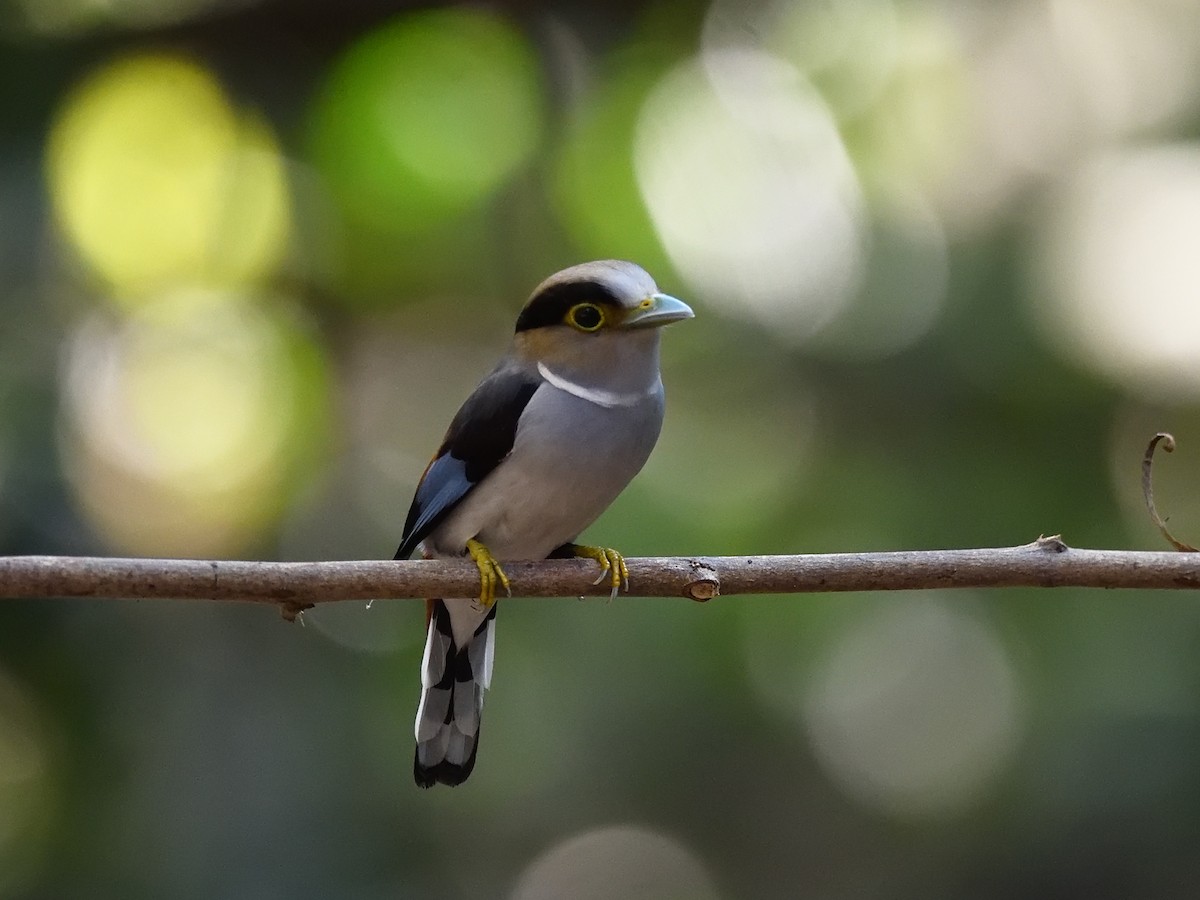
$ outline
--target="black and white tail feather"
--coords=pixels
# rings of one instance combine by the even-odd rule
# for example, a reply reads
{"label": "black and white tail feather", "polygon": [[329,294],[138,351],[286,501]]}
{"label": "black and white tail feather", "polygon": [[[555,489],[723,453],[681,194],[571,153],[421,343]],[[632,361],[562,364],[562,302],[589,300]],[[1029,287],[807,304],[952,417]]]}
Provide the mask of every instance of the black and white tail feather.
{"label": "black and white tail feather", "polygon": [[[414,758],[414,779],[420,787],[427,788],[436,783],[459,785],[469,777],[475,764],[483,703],[491,679],[493,665],[496,603],[486,611],[474,608],[475,616],[467,616],[467,627],[455,628],[447,603],[471,606],[474,601],[456,600],[433,600],[422,666],[422,694],[415,721],[416,748]],[[456,619],[465,618],[456,610]]]}

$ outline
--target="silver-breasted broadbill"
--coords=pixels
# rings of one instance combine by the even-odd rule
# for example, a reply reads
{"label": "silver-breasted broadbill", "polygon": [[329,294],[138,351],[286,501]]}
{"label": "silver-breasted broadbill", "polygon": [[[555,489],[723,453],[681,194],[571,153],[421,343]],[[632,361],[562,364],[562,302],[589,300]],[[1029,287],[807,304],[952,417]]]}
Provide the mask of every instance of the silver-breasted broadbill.
{"label": "silver-breasted broadbill", "polygon": [[422,666],[422,692],[415,725],[414,775],[417,785],[461,784],[475,765],[483,702],[493,671],[497,587],[510,591],[504,561],[576,556],[595,558],[614,595],[629,576],[623,557],[613,549],[575,544],[577,536],[607,508],[643,466],[659,436],[665,407],[659,360],[660,326],[694,316],[686,303],[660,292],[651,277],[636,264],[611,260],[586,263],[559,272],[539,284],[519,315],[510,350],[462,405],[416,489],[396,559],[408,558],[418,547],[426,558],[472,557],[481,572],[480,597],[469,599],[434,599],[427,601],[427,637]]}

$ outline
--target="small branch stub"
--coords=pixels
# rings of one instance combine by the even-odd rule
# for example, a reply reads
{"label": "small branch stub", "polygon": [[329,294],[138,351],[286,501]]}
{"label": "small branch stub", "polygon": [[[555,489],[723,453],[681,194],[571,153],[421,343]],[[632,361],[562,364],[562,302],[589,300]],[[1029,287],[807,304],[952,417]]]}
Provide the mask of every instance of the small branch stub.
{"label": "small branch stub", "polygon": [[1042,535],[1034,542],[1032,546],[1040,550],[1052,553],[1063,553],[1070,549],[1058,533],[1050,536]]}
{"label": "small branch stub", "polygon": [[716,570],[711,566],[698,560],[691,560],[690,565],[696,578],[687,585],[685,590],[684,595],[698,602],[706,602],[720,595],[720,579]]}
{"label": "small branch stub", "polygon": [[286,622],[293,623],[300,621],[303,623],[301,617],[304,612],[315,607],[315,603],[299,603],[288,601],[279,601],[279,608],[281,616]]}

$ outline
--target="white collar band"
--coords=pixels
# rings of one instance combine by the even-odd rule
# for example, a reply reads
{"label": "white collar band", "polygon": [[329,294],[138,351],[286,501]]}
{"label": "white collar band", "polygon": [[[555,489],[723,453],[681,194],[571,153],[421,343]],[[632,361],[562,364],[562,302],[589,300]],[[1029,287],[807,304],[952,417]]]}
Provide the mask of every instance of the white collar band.
{"label": "white collar band", "polygon": [[605,408],[624,407],[633,406],[655,394],[661,385],[661,377],[657,378],[653,384],[644,391],[623,393],[587,387],[574,383],[550,370],[543,362],[537,362],[537,371],[552,386],[572,395]]}

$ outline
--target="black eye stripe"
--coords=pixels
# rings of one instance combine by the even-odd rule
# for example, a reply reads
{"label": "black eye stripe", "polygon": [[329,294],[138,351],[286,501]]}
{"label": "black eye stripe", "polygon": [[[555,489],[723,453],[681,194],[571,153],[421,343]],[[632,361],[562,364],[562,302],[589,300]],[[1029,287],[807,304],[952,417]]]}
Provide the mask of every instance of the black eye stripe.
{"label": "black eye stripe", "polygon": [[608,304],[619,306],[618,300],[606,286],[596,281],[572,281],[554,285],[544,290],[531,299],[518,318],[515,330],[519,332],[541,327],[562,324],[570,310],[581,303],[588,303],[598,305]]}

